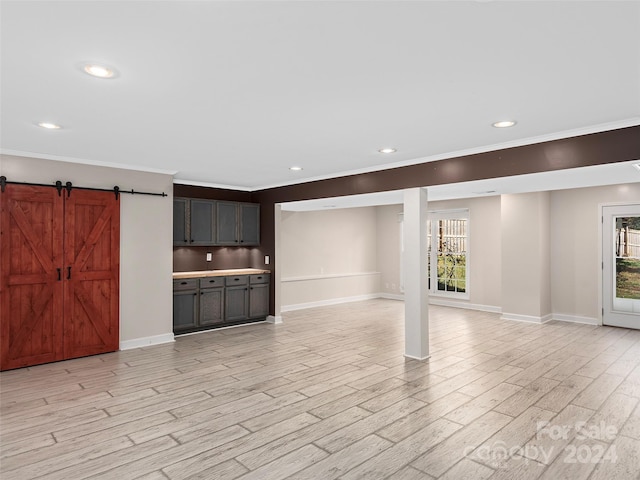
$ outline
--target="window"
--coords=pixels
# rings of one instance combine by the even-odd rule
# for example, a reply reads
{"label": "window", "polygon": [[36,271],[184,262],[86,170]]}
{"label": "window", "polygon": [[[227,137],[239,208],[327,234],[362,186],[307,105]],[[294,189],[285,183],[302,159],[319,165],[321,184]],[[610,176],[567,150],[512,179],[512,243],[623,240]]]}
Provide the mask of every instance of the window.
{"label": "window", "polygon": [[429,290],[430,294],[469,299],[469,252],[468,248],[469,210],[460,210],[439,211],[429,212],[429,218],[427,222],[427,235]]}

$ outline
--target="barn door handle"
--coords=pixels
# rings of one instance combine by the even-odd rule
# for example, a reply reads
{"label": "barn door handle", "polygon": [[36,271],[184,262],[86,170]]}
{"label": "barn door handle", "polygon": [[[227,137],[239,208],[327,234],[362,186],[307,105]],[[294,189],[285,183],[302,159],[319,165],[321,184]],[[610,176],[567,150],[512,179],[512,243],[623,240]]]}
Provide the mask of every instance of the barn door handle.
{"label": "barn door handle", "polygon": [[61,279],[61,268],[57,268],[56,271],[57,269],[57,280],[60,281]]}
{"label": "barn door handle", "polygon": [[68,280],[71,279],[71,266],[68,266],[67,269],[67,278]]}

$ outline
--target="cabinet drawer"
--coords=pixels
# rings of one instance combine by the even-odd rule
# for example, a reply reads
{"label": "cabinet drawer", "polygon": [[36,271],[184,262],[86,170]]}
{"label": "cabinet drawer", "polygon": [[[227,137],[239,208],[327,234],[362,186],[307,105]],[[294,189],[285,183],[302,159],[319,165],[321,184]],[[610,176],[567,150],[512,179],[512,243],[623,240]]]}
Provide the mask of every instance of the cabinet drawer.
{"label": "cabinet drawer", "polygon": [[189,278],[187,279],[177,279],[173,281],[173,291],[190,290],[197,289],[198,285],[198,279]]}
{"label": "cabinet drawer", "polygon": [[250,275],[250,283],[253,284],[258,284],[269,283],[270,279],[270,274],[253,274],[255,275]]}
{"label": "cabinet drawer", "polygon": [[222,287],[225,285],[224,280],[225,277],[206,277],[200,279],[200,288],[202,289],[207,288]]}
{"label": "cabinet drawer", "polygon": [[240,275],[238,276],[232,276],[224,277],[225,279],[225,285],[227,286],[242,285],[247,285],[248,283],[248,276],[246,275]]}

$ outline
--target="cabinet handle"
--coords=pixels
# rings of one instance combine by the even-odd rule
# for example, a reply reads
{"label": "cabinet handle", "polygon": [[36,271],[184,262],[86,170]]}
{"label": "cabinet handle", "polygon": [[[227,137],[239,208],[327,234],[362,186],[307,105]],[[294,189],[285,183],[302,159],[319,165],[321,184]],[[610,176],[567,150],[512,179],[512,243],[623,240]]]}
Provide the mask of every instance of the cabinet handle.
{"label": "cabinet handle", "polygon": [[189,283],[185,281],[183,281],[182,283],[181,281],[181,285],[186,285]]}
{"label": "cabinet handle", "polygon": [[262,276],[258,276],[257,279],[260,280],[262,279]]}
{"label": "cabinet handle", "polygon": [[68,280],[71,279],[71,266],[68,266],[67,269],[67,278]]}
{"label": "cabinet handle", "polygon": [[217,281],[215,280],[209,280],[209,283],[214,283]]}
{"label": "cabinet handle", "polygon": [[61,281],[61,268],[57,268],[56,271],[57,269],[57,281]]}
{"label": "cabinet handle", "polygon": [[190,238],[189,243],[193,243],[193,239],[191,239]]}

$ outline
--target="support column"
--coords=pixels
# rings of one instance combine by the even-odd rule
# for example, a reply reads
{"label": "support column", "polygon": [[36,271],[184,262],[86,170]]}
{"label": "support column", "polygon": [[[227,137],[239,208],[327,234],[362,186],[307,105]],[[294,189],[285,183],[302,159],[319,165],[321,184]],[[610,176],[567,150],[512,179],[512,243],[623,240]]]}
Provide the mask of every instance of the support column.
{"label": "support column", "polygon": [[281,267],[280,242],[281,220],[281,204],[274,204],[274,255],[275,259],[271,259],[274,265],[274,269],[272,269],[271,281],[274,287],[274,315],[270,315],[266,318],[269,323],[279,324],[283,323],[281,312]]}
{"label": "support column", "polygon": [[428,304],[427,251],[427,190],[422,188],[404,189],[404,210],[403,255],[404,288],[405,306],[405,357],[420,360],[429,359]]}

